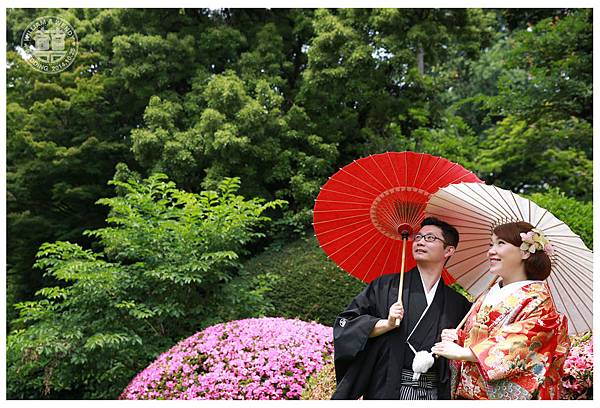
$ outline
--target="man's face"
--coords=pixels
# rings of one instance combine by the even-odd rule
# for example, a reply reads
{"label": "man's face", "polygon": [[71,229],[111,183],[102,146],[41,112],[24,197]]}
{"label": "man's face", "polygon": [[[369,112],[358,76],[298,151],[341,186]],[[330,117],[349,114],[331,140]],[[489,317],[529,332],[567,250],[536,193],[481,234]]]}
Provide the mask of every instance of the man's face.
{"label": "man's face", "polygon": [[454,247],[450,246],[444,247],[444,239],[441,228],[436,226],[428,225],[421,228],[415,235],[419,234],[424,236],[427,235],[432,235],[438,238],[431,242],[427,242],[425,238],[421,238],[419,241],[413,242],[412,250],[413,256],[417,263],[424,262],[442,262],[454,253]]}

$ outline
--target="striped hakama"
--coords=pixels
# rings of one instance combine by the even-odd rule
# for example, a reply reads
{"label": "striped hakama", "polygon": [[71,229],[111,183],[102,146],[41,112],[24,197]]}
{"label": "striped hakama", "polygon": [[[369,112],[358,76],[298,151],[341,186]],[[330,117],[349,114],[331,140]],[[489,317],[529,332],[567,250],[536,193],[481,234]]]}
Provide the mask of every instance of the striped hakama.
{"label": "striped hakama", "polygon": [[419,379],[413,382],[413,371],[408,369],[403,369],[401,375],[400,400],[438,400],[438,375],[437,371],[431,370],[421,375]]}

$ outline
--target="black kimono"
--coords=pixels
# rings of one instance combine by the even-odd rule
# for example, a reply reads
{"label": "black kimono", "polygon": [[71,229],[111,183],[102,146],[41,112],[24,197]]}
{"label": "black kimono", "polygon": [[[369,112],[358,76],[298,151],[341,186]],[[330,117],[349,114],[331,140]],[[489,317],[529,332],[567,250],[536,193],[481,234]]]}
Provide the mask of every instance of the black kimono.
{"label": "black kimono", "polygon": [[[387,319],[390,306],[398,300],[399,273],[383,275],[370,283],[336,319],[334,326],[334,357],[337,387],[332,399],[357,399],[362,396],[366,399],[400,399],[401,373],[403,368],[412,369],[414,354],[405,342],[427,306],[427,302],[418,269],[416,267],[405,274],[402,300],[405,312],[400,326],[380,336],[372,338],[367,337],[379,319]],[[433,301],[419,325],[410,338],[410,343],[417,351],[424,350],[429,351],[434,344],[439,341],[442,329],[455,328],[460,322],[471,306],[467,299],[449,287],[440,279]],[[432,368],[439,372],[438,399],[450,399],[450,376],[447,359],[439,357]]]}

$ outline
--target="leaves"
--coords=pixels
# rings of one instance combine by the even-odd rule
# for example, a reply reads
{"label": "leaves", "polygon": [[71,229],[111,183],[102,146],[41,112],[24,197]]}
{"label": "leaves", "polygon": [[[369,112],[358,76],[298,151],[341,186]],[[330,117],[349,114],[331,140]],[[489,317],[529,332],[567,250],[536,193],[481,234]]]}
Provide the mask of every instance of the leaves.
{"label": "leaves", "polygon": [[[15,329],[9,336],[7,350],[10,394],[42,397],[67,392],[84,398],[116,396],[131,378],[132,372],[141,368],[163,348],[177,339],[193,332],[204,322],[214,321],[220,315],[209,312],[211,303],[219,300],[226,284],[236,273],[245,244],[261,236],[259,229],[268,219],[262,212],[284,205],[283,199],[267,202],[261,199],[248,200],[236,193],[241,186],[238,178],[226,179],[218,185],[218,191],[207,191],[197,194],[182,191],[162,173],[144,179],[114,180],[110,183],[121,190],[121,195],[97,201],[110,208],[107,227],[86,231],[87,236],[97,239],[102,252],[96,252],[68,242],[45,243],[40,248],[36,265],[63,285],[37,290],[38,299],[15,304],[20,316],[11,323]],[[228,300],[220,313],[231,313],[227,305]]]}
{"label": "leaves", "polygon": [[[314,199],[328,176],[357,157],[388,151],[412,150],[443,156],[477,172],[483,180],[520,193],[539,195],[547,207],[557,204],[570,224],[591,247],[592,145],[592,9],[498,10],[494,9],[185,9],[52,9],[73,25],[80,39],[79,55],[71,68],[55,76],[31,70],[16,51],[23,29],[44,10],[10,9],[7,15],[7,296],[11,369],[19,372],[10,385],[10,394],[20,398],[82,396],[104,399],[120,378],[134,375],[137,365],[167,348],[182,333],[205,322],[270,312],[288,302],[287,298],[270,302],[270,289],[287,285],[270,273],[240,279],[239,264],[275,240],[274,248],[309,230]],[[301,302],[292,305],[298,313],[328,315],[318,297],[307,312]],[[113,334],[144,338],[143,348],[112,338]],[[83,347],[86,340],[98,333],[105,346]]]}

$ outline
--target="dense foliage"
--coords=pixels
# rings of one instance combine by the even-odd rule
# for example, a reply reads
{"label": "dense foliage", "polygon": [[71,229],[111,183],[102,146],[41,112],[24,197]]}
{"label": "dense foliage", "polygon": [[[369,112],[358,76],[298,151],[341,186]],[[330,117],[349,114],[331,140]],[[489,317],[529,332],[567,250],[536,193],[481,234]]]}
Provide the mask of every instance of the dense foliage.
{"label": "dense foliage", "polygon": [[318,324],[280,318],[263,318],[232,321],[207,328],[182,341],[160,356],[153,363],[134,378],[121,395],[120,399],[238,399],[265,400],[298,399],[308,378],[320,370],[333,353],[332,329]]}
{"label": "dense foliage", "polygon": [[350,275],[339,267],[327,257],[313,236],[308,239],[301,239],[285,246],[279,250],[269,249],[244,264],[244,270],[253,272],[251,279],[243,276],[239,280],[258,287],[261,283],[265,290],[263,299],[271,305],[272,315],[311,321],[312,320],[331,327],[336,317],[364,287],[365,283]]}
{"label": "dense foliage", "polygon": [[[58,242],[41,245],[36,265],[59,282],[61,286],[47,287],[37,291],[38,299],[16,304],[20,313],[7,340],[7,394],[9,398],[115,398],[135,373],[159,353],[181,338],[194,332],[209,320],[223,320],[216,314],[215,303],[234,312],[237,305],[228,303],[221,295],[228,281],[234,277],[244,245],[262,235],[256,229],[268,219],[262,212],[282,204],[278,201],[266,203],[261,199],[246,200],[235,193],[239,186],[239,179],[227,179],[219,185],[219,191],[205,191],[200,194],[188,193],[178,189],[163,175],[155,175],[145,180],[112,181],[122,195],[98,201],[110,207],[109,227],[85,232],[99,241],[103,251],[95,252],[67,242]],[[261,293],[244,293],[241,299],[256,297]]]}
{"label": "dense foliage", "polygon": [[[14,398],[112,398],[139,369],[177,341],[206,326],[229,320],[266,315],[295,317],[327,324],[364,285],[335,267],[322,253],[314,240],[297,240],[310,229],[314,198],[329,175],[353,159],[377,152],[410,150],[444,156],[474,171],[481,179],[529,196],[567,223],[592,248],[592,9],[14,9],[7,10],[7,238],[8,394]],[[79,38],[79,52],[71,68],[51,76],[31,69],[19,55],[21,34],[30,22],[42,15],[61,16],[73,26]],[[257,234],[266,213],[274,220]],[[237,187],[241,196],[262,198],[271,204],[236,196]]]}
{"label": "dense foliage", "polygon": [[[243,196],[287,199],[289,206],[277,214],[271,238],[290,240],[309,225],[312,201],[328,174],[359,156],[391,150],[415,150],[444,156],[476,171],[481,178],[516,191],[533,192],[557,186],[570,197],[591,200],[592,112],[592,11],[583,9],[543,10],[423,9],[222,9],[218,10],[196,9],[10,9],[7,18],[8,65],[7,76],[7,176],[9,316],[14,316],[13,302],[32,298],[36,289],[57,283],[32,267],[40,243],[64,239],[88,247],[93,241],[80,232],[102,226],[107,212],[93,203],[111,193],[106,187],[120,161],[145,175],[162,171],[188,191],[213,190],[222,177],[241,177]],[[21,32],[37,15],[60,15],[72,24],[80,38],[79,53],[72,68],[55,76],[31,70],[17,53]]]}

